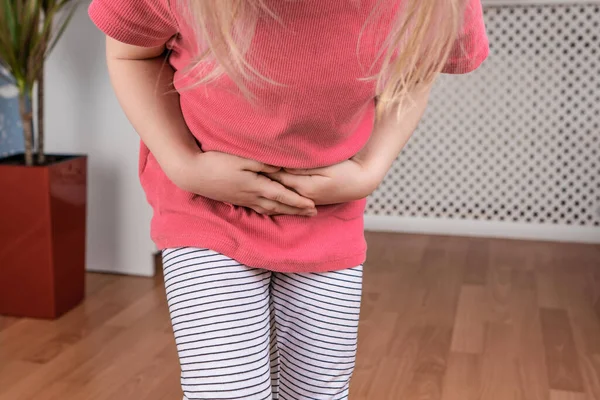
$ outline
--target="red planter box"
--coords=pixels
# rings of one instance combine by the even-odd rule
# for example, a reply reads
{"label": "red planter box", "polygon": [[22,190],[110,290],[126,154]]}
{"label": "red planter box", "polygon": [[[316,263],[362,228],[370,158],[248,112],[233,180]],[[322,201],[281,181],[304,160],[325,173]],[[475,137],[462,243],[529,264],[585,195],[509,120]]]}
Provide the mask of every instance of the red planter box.
{"label": "red planter box", "polygon": [[85,274],[87,156],[49,156],[52,161],[48,166],[25,167],[19,161],[23,159],[22,154],[0,160],[0,314],[36,318],[56,318],[80,303],[84,296]]}

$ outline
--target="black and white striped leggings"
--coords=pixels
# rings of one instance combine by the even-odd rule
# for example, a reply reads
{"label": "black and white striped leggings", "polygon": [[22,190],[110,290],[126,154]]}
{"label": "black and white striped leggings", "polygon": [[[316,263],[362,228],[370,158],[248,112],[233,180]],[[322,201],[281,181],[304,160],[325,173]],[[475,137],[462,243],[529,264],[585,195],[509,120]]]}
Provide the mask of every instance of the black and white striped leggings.
{"label": "black and white striped leggings", "polygon": [[325,399],[329,400],[348,399],[350,378],[353,371],[357,346],[357,335],[362,283],[362,266],[336,272],[301,274],[278,273],[247,267],[219,253],[207,249],[179,248],[163,251],[164,278],[167,297],[181,368],[181,383],[185,399],[241,399],[268,400]]}

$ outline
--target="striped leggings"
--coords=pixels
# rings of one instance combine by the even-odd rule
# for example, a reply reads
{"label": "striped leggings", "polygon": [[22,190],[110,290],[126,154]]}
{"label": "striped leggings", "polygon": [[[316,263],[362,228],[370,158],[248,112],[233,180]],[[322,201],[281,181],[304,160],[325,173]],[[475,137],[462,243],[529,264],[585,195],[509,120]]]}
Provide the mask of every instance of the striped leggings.
{"label": "striped leggings", "polygon": [[301,274],[278,273],[247,267],[221,254],[208,249],[179,248],[163,250],[164,279],[168,303],[181,369],[181,383],[185,400],[200,399],[294,400],[299,399],[348,399],[350,378],[353,371],[357,346],[357,334],[362,282],[362,266],[336,272]]}

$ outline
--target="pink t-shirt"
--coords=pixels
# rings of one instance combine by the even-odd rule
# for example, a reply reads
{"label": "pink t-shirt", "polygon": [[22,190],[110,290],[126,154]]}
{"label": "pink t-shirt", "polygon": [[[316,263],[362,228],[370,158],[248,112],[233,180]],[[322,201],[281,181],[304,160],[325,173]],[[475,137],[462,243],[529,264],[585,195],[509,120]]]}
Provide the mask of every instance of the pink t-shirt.
{"label": "pink t-shirt", "polygon": [[[252,86],[258,104],[251,104],[238,92],[234,83],[226,76],[212,83],[181,91],[180,101],[185,120],[204,151],[220,151],[278,166],[293,168],[313,168],[335,164],[350,158],[364,146],[373,130],[375,83],[362,79],[375,58],[389,22],[384,18],[363,32],[359,54],[356,49],[360,32],[376,0],[294,1],[268,0],[269,7],[284,21],[283,26],[268,18],[260,18],[248,56],[263,74],[284,85],[263,84]],[[312,272],[344,269],[362,264],[366,256],[363,222],[365,199],[342,204],[319,206],[317,217],[259,215],[252,210],[215,201],[181,190],[168,179],[149,150],[142,143],[140,155],[140,179],[154,213],[152,224],[152,238],[160,248],[187,246],[210,248],[249,266],[284,272]],[[182,71],[201,48],[182,15],[165,0],[94,0],[89,9],[90,18],[107,35],[126,44],[150,47],[167,43],[172,50],[169,61],[176,71],[175,84],[177,89],[186,88],[193,83]],[[461,34],[445,68],[444,73],[466,73],[478,67],[489,53],[480,0],[470,0]]]}

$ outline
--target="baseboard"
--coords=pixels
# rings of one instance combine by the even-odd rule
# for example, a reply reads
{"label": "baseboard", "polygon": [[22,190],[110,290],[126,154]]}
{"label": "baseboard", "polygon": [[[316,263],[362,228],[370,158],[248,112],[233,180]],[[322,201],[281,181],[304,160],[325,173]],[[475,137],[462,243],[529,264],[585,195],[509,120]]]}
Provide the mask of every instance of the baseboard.
{"label": "baseboard", "polygon": [[365,218],[365,230],[372,231],[436,234],[481,237],[493,237],[517,239],[588,243],[600,243],[600,227],[589,227],[505,222],[483,221],[469,220],[437,219],[409,217],[376,216],[368,215]]}

